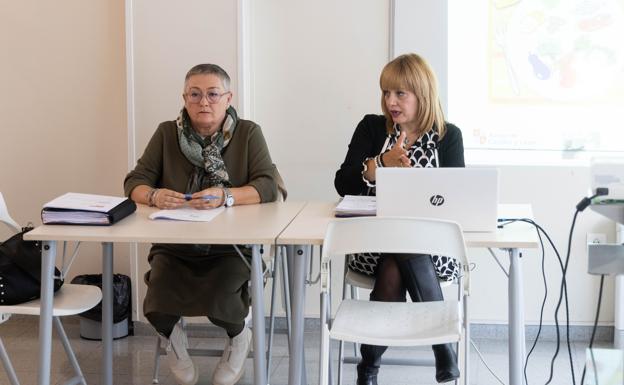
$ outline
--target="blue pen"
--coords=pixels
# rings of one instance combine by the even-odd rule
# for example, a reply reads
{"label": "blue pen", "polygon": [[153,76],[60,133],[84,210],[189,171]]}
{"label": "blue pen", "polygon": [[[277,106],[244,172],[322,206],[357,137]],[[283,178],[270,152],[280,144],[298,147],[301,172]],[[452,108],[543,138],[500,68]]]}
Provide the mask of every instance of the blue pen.
{"label": "blue pen", "polygon": [[[201,197],[204,200],[210,200],[219,199],[220,197],[213,195],[205,195]],[[184,199],[188,201],[189,201],[194,198],[192,198],[192,194],[184,194]]]}

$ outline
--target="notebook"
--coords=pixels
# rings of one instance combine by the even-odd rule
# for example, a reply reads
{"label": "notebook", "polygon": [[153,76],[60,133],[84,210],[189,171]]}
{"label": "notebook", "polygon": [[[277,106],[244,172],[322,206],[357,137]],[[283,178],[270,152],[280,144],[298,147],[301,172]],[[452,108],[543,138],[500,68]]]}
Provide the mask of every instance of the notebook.
{"label": "notebook", "polygon": [[376,196],[367,196],[345,195],[337,205],[334,211],[334,215],[337,217],[345,217],[368,216],[376,216]]}
{"label": "notebook", "polygon": [[464,231],[475,232],[495,231],[497,227],[498,185],[498,170],[494,168],[477,168],[377,168],[376,176],[377,216],[413,216],[449,220],[458,222]]}

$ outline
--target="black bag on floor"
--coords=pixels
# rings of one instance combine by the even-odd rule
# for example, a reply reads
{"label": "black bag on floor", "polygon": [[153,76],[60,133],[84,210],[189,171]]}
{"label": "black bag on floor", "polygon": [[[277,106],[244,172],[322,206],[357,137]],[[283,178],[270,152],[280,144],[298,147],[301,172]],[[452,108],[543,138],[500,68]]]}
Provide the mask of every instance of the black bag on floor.
{"label": "black bag on floor", "polygon": [[[33,228],[31,227],[25,227],[20,233],[16,234],[0,244],[0,286],[0,305],[13,305],[23,303],[40,297],[41,257],[41,246],[40,242],[34,241],[25,241],[22,236]],[[55,278],[54,283],[54,291],[58,291],[64,282],[59,278]],[[55,277],[60,277],[60,271],[55,267]]]}
{"label": "black bag on floor", "polygon": [[[129,317],[131,310],[131,281],[128,276],[121,274],[113,274],[113,322],[117,323]],[[73,284],[81,284],[97,286],[102,289],[102,274],[86,274],[74,277],[71,282]],[[102,306],[101,301],[95,307],[80,314],[82,316],[90,320],[102,322]]]}

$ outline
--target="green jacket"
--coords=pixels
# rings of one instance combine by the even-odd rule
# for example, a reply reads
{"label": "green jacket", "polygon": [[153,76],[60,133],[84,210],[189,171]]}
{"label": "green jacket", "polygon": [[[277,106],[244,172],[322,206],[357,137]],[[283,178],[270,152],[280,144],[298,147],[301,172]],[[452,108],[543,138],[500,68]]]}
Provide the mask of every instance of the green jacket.
{"label": "green jacket", "polygon": [[[256,123],[238,118],[232,139],[222,152],[222,156],[231,182],[234,187],[239,187],[247,185],[252,186],[257,190],[263,203],[275,201],[278,197],[277,172],[272,162],[267,145],[260,128]],[[184,193],[194,167],[182,153],[179,146],[177,129],[175,121],[166,121],[159,125],[134,169],[126,177],[124,181],[124,189],[126,196],[130,196],[133,189],[139,185],[147,185],[153,187],[165,188]]]}

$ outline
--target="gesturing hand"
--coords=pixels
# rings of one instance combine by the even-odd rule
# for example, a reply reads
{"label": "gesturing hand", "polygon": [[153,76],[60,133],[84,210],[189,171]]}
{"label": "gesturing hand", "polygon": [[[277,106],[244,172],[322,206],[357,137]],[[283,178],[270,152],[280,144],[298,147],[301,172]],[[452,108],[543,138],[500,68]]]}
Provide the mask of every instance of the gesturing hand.
{"label": "gesturing hand", "polygon": [[410,167],[410,162],[408,156],[408,152],[403,147],[406,137],[405,131],[401,131],[401,133],[394,146],[388,151],[382,154],[382,162],[385,167]]}

